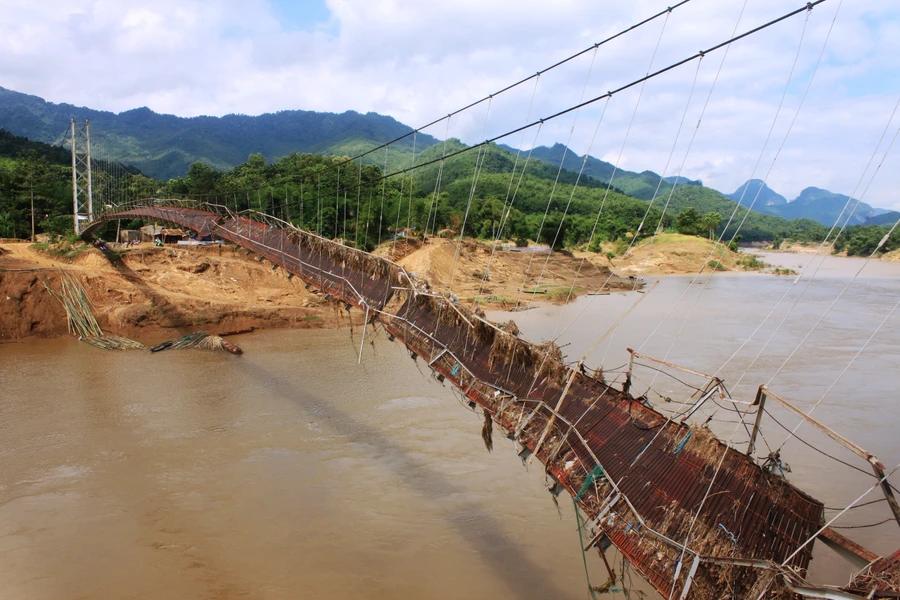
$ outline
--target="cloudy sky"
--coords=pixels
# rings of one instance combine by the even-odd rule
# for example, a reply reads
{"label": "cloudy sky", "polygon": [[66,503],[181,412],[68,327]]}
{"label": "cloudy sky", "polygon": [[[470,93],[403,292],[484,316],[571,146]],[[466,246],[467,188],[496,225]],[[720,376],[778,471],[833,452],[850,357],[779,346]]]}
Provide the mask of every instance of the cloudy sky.
{"label": "cloudy sky", "polygon": [[[141,106],[182,116],[262,113],[290,109],[378,112],[417,127],[498,90],[667,7],[673,0],[600,1],[592,0],[248,0],[4,0],[0,5],[0,86],[62,102],[118,112]],[[791,199],[808,185],[859,196],[872,180],[863,200],[880,207],[900,208],[900,143],[890,152],[875,179],[866,167],[887,127],[887,136],[873,164],[877,164],[900,125],[900,113],[887,125],[900,96],[900,3],[880,0],[828,0],[816,8],[751,37],[677,69],[638,87],[504,141],[515,148],[569,142],[571,147],[631,169],[681,174],[728,193],[751,176],[766,178],[772,188]],[[756,26],[804,4],[794,0],[692,0],[671,14],[492,100],[427,130],[437,137],[458,137],[469,143],[491,137],[610,90]]]}

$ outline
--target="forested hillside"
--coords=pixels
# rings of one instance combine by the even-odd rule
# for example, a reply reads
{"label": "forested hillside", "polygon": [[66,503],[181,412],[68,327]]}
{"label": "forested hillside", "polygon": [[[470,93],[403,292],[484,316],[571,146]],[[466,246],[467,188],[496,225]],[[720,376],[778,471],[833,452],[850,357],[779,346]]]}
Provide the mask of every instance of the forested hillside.
{"label": "forested hillside", "polygon": [[695,185],[676,186],[673,193],[659,196],[652,206],[596,179],[565,170],[535,159],[526,160],[495,144],[461,153],[466,147],[457,140],[449,140],[416,154],[416,170],[382,180],[382,169],[376,165],[360,165],[338,157],[291,154],[269,164],[260,153],[226,173],[195,162],[186,177],[169,182],[166,193],[198,195],[238,208],[254,208],[273,213],[327,236],[348,239],[368,248],[404,230],[434,233],[445,229],[485,238],[500,237],[525,243],[532,239],[559,247],[590,246],[652,234],[658,227],[680,227],[677,215],[690,209],[703,220],[683,219],[685,232],[708,235],[724,232],[729,240],[739,225],[742,240],[811,239],[826,235],[823,227],[811,220],[789,221],[739,208],[729,225],[728,221],[738,205],[713,190]]}
{"label": "forested hillside", "polygon": [[[656,196],[664,195],[672,189],[675,178],[663,178],[650,170],[639,173],[617,168],[612,164],[590,156],[585,157],[574,152],[563,144],[558,143],[550,147],[542,145],[531,150],[531,156],[557,167],[562,163],[564,168],[576,173],[581,171],[584,164],[583,174],[608,184],[610,180],[615,188],[632,197],[649,201]],[[703,183],[679,177],[679,185],[701,185]],[[515,149],[505,146],[504,148],[514,153]]]}
{"label": "forested hillside", "polygon": [[68,219],[68,227],[72,226],[71,157],[64,149],[45,144],[33,142],[0,129],[0,237],[14,238],[30,236],[33,214],[37,233],[51,226],[53,219],[61,216]]}
{"label": "forested hillside", "polygon": [[[466,148],[457,138],[442,142],[383,115],[349,112],[338,114],[294,110],[256,116],[235,115],[187,118],[156,114],[145,107],[117,114],[64,104],[52,104],[39,98],[0,88],[0,126],[37,141],[61,144],[66,138],[70,116],[91,121],[94,159],[120,161],[162,182],[178,179],[169,189],[181,189],[200,174],[246,172],[247,156],[254,155],[253,161],[282,165],[286,156],[295,161],[298,152],[338,156],[356,156],[405,135],[401,141],[368,154],[358,162],[378,167],[378,173],[392,173],[435,162],[412,171],[403,193],[414,199],[432,193],[437,185],[453,207],[458,205],[456,195],[477,176],[472,208],[478,232],[490,230],[484,213],[500,210],[507,196],[515,196],[506,233],[524,236],[528,231],[514,229],[526,214],[533,220],[558,219],[569,213],[559,237],[573,244],[587,243],[590,233],[578,219],[608,209],[627,197],[648,202],[671,218],[690,206],[702,215],[714,211],[721,216],[719,228],[725,227],[737,207],[733,200],[695,180],[662,178],[657,173],[619,170],[606,161],[578,155],[562,144],[535,147],[529,154],[499,144],[444,160],[438,160]],[[848,197],[811,187],[791,203],[765,186],[752,212],[739,208],[724,234],[730,238],[739,222],[743,241],[814,237],[825,231],[809,219],[828,225],[833,223]],[[21,205],[5,200],[7,229],[21,233]],[[502,174],[511,175],[514,168],[525,175],[516,183],[521,193],[498,189]],[[746,183],[730,198],[739,198],[745,187],[744,205],[748,205],[763,182],[757,180]],[[861,203],[850,220],[853,225],[878,215],[878,210]],[[6,149],[5,179],[21,181],[21,174],[13,176],[10,158],[19,157],[20,150]],[[610,231],[629,230],[637,225],[611,216]],[[274,179],[255,174],[259,184],[280,185],[282,174]],[[162,185],[143,179],[136,187],[144,190]],[[566,199],[577,180],[578,189],[567,212]],[[110,183],[94,188],[111,197]],[[492,195],[482,194],[482,186],[490,186]],[[557,188],[545,186],[558,180]],[[226,191],[220,183],[214,191]]]}
{"label": "forested hillside", "polygon": [[[484,164],[473,192],[474,164],[479,154],[473,151],[445,161],[439,186],[436,177],[439,164],[411,175],[381,179],[382,169],[376,165],[340,164],[342,158],[294,153],[269,164],[259,153],[229,172],[218,172],[200,163],[193,164],[186,177],[168,182],[165,193],[195,195],[239,209],[252,208],[269,212],[326,236],[346,239],[368,249],[402,231],[406,234],[435,233],[447,229],[489,239],[499,235],[509,239],[536,240],[560,246],[588,243],[603,197],[607,196],[604,212],[598,226],[597,239],[614,239],[637,227],[647,208],[645,203],[593,183],[589,186],[574,187],[574,174],[564,174],[572,183],[558,183],[549,203],[554,179],[545,170],[556,170],[546,164],[534,163],[536,174],[519,166],[514,176],[505,152],[493,147],[482,156]],[[659,220],[659,211],[650,217]]]}
{"label": "forested hillside", "polygon": [[[33,224],[35,233],[65,234],[73,231],[72,169],[70,152],[62,148],[28,140],[0,129],[0,237],[21,238],[31,237]],[[132,167],[94,160],[93,191],[95,205],[107,203],[112,199],[126,197],[134,198],[154,195],[159,185]]]}
{"label": "forested hillside", "polygon": [[[493,239],[499,237],[522,245],[534,240],[560,248],[585,247],[598,251],[602,242],[616,242],[619,249],[635,236],[648,236],[659,227],[693,235],[732,238],[738,225],[742,240],[822,240],[827,228],[811,220],[786,220],[741,208],[717,192],[698,186],[679,186],[649,205],[591,177],[584,177],[537,160],[518,161],[506,149],[490,146],[439,160],[466,147],[455,139],[417,154],[417,164],[438,160],[411,173],[384,178],[381,166],[347,161],[346,157],[293,153],[271,162],[258,152],[231,170],[219,171],[199,161],[191,165],[186,176],[161,183],[121,165],[95,162],[94,179],[95,204],[130,198],[188,196],[225,205],[235,210],[251,208],[273,214],[305,228],[368,249],[397,236],[445,233]],[[0,129],[0,237],[29,237],[33,213],[36,232],[71,233],[71,161],[66,150],[12,135]],[[871,253],[888,229],[876,226],[849,228],[835,246],[859,255]],[[897,247],[891,240],[883,250]]]}

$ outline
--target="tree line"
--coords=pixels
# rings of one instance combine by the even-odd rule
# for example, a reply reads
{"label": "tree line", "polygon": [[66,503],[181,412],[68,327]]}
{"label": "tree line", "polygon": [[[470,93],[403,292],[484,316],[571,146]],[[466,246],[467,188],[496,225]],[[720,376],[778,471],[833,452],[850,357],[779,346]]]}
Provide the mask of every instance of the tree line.
{"label": "tree line", "polygon": [[[123,165],[94,163],[94,205],[148,197],[190,197],[225,206],[234,211],[252,209],[271,214],[326,237],[341,239],[368,250],[397,236],[443,234],[509,240],[521,245],[533,241],[559,249],[580,247],[599,252],[602,243],[642,238],[662,229],[714,239],[721,235],[728,241],[742,222],[739,238],[749,241],[766,240],[822,241],[829,229],[807,218],[790,221],[753,212],[722,198],[716,191],[694,185],[678,188],[652,204],[628,196],[613,186],[537,161],[527,161],[493,145],[440,160],[441,156],[465,148],[455,139],[437,144],[418,154],[410,164],[434,164],[386,177],[382,166],[351,161],[344,157],[294,152],[269,163],[259,152],[231,170],[218,170],[202,162],[194,162],[184,176],[161,183]],[[29,238],[34,215],[34,233],[66,234],[72,232],[71,158],[65,149],[29,141],[0,130],[0,237]],[[888,230],[882,226],[849,227],[834,246],[837,251],[847,250],[851,255],[871,253]],[[896,242],[890,239],[881,250],[894,250]]]}

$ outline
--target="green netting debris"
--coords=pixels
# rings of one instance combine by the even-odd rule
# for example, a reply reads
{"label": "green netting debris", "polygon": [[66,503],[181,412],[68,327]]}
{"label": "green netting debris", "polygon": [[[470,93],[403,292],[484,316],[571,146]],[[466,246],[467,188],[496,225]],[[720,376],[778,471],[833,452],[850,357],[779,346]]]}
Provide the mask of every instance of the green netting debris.
{"label": "green netting debris", "polygon": [[600,465],[596,465],[586,478],[582,486],[575,497],[576,501],[581,499],[595,481],[606,478],[605,470]]}

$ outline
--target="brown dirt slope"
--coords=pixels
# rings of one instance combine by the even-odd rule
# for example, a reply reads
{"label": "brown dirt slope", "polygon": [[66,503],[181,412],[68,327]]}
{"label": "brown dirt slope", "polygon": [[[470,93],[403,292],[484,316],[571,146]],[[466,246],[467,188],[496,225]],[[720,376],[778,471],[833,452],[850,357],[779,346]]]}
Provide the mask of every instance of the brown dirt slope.
{"label": "brown dirt slope", "polygon": [[347,313],[306,289],[300,280],[287,278],[282,270],[232,247],[166,248],[141,247],[122,251],[119,258],[88,247],[69,260],[51,257],[26,243],[4,243],[0,255],[0,339],[14,339],[28,336],[53,337],[67,334],[65,311],[44,287],[43,280],[58,290],[58,271],[63,268],[81,281],[93,302],[99,323],[106,331],[128,337],[169,337],[201,329],[217,332],[250,327],[323,327],[347,323]]}
{"label": "brown dirt slope", "polygon": [[656,274],[684,274],[697,273],[707,260],[714,261],[719,265],[714,270],[723,271],[735,271],[758,270],[763,265],[754,263],[752,256],[743,253],[731,251],[721,245],[714,249],[714,242],[704,238],[672,233],[665,233],[640,242],[627,253],[620,269],[623,274],[647,275]]}
{"label": "brown dirt slope", "polygon": [[[403,253],[398,262],[412,274],[427,281],[434,289],[445,291],[451,289],[458,297],[468,299],[477,296],[488,306],[511,306],[533,293],[536,301],[564,302],[575,280],[574,297],[587,291],[632,289],[634,283],[630,279],[613,275],[608,267],[598,262],[607,260],[596,255],[574,256],[568,253],[536,253],[498,249],[492,254],[491,244],[466,239],[459,247],[458,256],[456,240],[435,238],[408,253]],[[482,281],[487,270],[487,280]]]}
{"label": "brown dirt slope", "polygon": [[887,262],[900,262],[900,250],[896,250],[882,255],[881,260]]}

